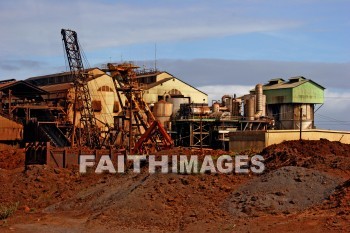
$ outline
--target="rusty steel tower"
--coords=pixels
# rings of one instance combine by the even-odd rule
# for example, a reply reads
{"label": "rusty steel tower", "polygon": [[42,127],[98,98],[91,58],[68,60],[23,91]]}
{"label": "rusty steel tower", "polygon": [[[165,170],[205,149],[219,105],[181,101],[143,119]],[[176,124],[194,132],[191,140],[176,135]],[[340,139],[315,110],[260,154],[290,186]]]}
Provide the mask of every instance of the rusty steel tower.
{"label": "rusty steel tower", "polygon": [[[96,123],[96,119],[93,112],[92,107],[92,101],[87,82],[89,77],[87,73],[84,68],[80,49],[76,32],[68,29],[62,29],[61,32],[63,42],[72,77],[74,81],[75,92],[75,96],[73,108],[74,113],[73,118],[73,130],[71,138],[71,143],[73,147],[76,141],[79,145],[87,146],[91,148],[101,148],[100,137],[100,133]],[[78,133],[76,129],[76,124],[77,110],[81,111],[80,112],[80,120],[82,127]]]}

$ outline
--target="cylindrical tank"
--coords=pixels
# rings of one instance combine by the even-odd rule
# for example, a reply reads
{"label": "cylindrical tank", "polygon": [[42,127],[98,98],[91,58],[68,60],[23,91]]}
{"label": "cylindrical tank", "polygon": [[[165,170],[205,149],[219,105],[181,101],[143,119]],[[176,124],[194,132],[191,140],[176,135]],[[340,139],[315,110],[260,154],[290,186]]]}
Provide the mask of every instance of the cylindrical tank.
{"label": "cylindrical tank", "polygon": [[250,98],[245,100],[244,110],[245,112],[244,114],[248,121],[249,120],[254,120],[255,104],[255,98],[253,97]]}
{"label": "cylindrical tank", "polygon": [[170,97],[172,98],[168,99],[168,102],[173,104],[173,114],[176,114],[180,109],[180,105],[183,104],[187,104],[191,103],[188,101],[191,99],[184,97]]}
{"label": "cylindrical tank", "polygon": [[261,96],[264,97],[261,99],[263,99],[262,103],[263,101],[263,107],[262,116],[266,116],[267,115],[266,112],[266,95]]}
{"label": "cylindrical tank", "polygon": [[217,102],[215,102],[212,106],[212,112],[214,112],[215,113],[220,111],[220,104]]}
{"label": "cylindrical tank", "polygon": [[170,121],[170,118],[172,114],[173,104],[171,103],[169,103],[163,100],[161,100],[154,104],[153,113],[156,119],[160,121],[160,122],[164,127],[165,123],[165,122]]}
{"label": "cylindrical tank", "polygon": [[211,110],[209,106],[206,106],[202,107],[202,114],[207,115],[209,115],[211,112]]}
{"label": "cylindrical tank", "polygon": [[155,117],[159,116],[160,117],[164,116],[165,117],[170,117],[172,114],[172,110],[173,104],[171,103],[169,103],[163,100],[161,100],[154,104],[153,113]]}
{"label": "cylindrical tank", "polygon": [[241,109],[241,99],[232,99],[232,113],[231,111],[232,116],[240,116],[241,114],[240,115]]}
{"label": "cylindrical tank", "polygon": [[255,109],[256,107],[255,117],[256,119],[262,116],[263,110],[263,88],[262,84],[257,84],[255,88],[256,104]]}
{"label": "cylindrical tank", "polygon": [[191,113],[194,115],[209,115],[211,111],[210,108],[211,107],[205,106],[191,106]]}

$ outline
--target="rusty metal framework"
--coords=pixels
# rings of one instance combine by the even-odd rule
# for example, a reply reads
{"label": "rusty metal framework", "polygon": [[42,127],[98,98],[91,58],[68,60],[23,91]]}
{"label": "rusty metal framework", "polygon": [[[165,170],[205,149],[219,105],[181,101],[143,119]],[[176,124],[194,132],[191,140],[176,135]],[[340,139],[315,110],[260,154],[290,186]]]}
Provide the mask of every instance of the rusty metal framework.
{"label": "rusty metal framework", "polygon": [[[135,80],[136,74],[134,70],[139,68],[130,63],[116,64],[110,63],[106,65],[112,77],[119,101],[123,110],[121,115],[117,116],[115,122],[117,122],[116,128],[118,128],[122,139],[122,141],[128,141],[128,145],[129,153],[147,153],[171,147],[174,144],[171,138],[155,118],[150,108],[144,100],[142,95],[143,91],[138,85]],[[123,106],[123,101],[121,97],[123,94],[126,98],[125,105]]]}
{"label": "rusty metal framework", "polygon": [[[73,110],[74,108],[73,125],[73,130],[71,140],[72,146],[74,146],[75,139],[79,143],[82,141],[83,144],[91,148],[97,148],[101,147],[100,140],[100,134],[92,108],[92,103],[90,94],[87,83],[88,79],[88,74],[84,68],[79,45],[77,36],[77,32],[67,29],[62,29],[61,33],[71,73],[73,77],[75,88],[75,96]],[[83,128],[77,135],[76,132],[76,112],[79,106],[80,108],[80,113],[81,117],[80,120],[82,124]]]}

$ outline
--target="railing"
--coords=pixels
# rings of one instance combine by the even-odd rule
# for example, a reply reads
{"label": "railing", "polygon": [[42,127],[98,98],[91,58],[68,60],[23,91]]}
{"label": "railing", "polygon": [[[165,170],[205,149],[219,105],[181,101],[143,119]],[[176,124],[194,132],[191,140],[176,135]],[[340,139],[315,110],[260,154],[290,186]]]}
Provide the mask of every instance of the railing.
{"label": "railing", "polygon": [[197,115],[190,115],[188,116],[180,116],[182,117],[175,119],[178,120],[198,120],[203,119],[201,120],[206,120],[210,119],[211,120],[223,120],[236,121],[243,120],[246,118],[239,116],[215,117],[208,115],[201,116]]}

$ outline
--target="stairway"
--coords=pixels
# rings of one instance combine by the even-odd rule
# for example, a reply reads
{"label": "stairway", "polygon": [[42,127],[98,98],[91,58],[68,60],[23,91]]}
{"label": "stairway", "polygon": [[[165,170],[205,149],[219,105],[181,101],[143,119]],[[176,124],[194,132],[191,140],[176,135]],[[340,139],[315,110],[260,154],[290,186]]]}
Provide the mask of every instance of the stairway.
{"label": "stairway", "polygon": [[65,147],[70,145],[70,142],[65,136],[62,132],[57,126],[56,124],[48,123],[42,123],[38,126],[41,130],[50,140],[56,147]]}

